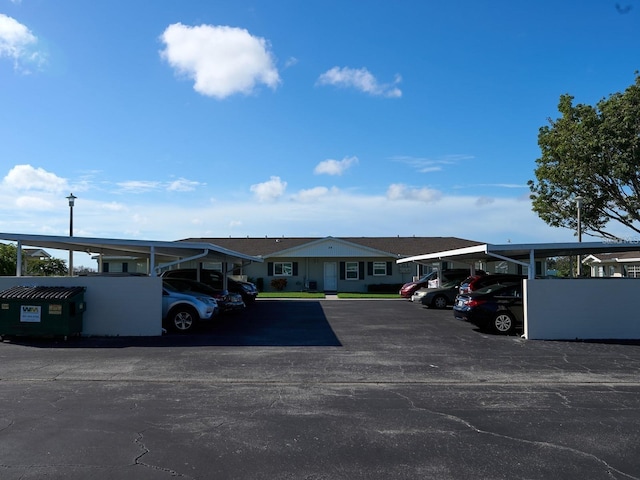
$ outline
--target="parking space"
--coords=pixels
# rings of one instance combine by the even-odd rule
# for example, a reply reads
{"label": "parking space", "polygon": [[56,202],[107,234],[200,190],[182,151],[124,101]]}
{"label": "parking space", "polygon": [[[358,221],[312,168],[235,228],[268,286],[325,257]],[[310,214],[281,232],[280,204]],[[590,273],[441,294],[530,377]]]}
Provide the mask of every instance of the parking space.
{"label": "parking space", "polygon": [[300,301],[259,300],[244,312],[231,315],[193,335],[171,335],[155,338],[80,338],[65,342],[54,339],[18,339],[0,344],[0,478],[5,479],[44,478],[87,479],[157,479],[177,477],[188,479],[471,479],[485,478],[532,479],[640,479],[640,379],[640,343],[531,342],[516,336],[487,335],[472,325],[454,320],[451,310],[430,310],[404,300]]}

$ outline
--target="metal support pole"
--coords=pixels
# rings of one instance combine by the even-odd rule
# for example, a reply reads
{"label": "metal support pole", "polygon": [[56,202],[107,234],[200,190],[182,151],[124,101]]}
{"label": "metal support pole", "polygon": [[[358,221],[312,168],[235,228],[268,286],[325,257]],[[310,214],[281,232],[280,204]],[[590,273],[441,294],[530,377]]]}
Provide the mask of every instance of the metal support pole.
{"label": "metal support pole", "polygon": [[[581,243],[582,241],[582,235],[581,214],[581,210],[583,198],[580,196],[576,196],[577,216],[577,228],[578,242]],[[581,256],[582,255],[578,254],[577,259],[577,277],[581,277]]]}
{"label": "metal support pole", "polygon": [[[73,210],[74,204],[76,197],[71,193],[67,198],[69,203],[70,213],[69,234],[70,240],[73,236]],[[69,268],[68,275],[73,277],[73,249],[74,248],[70,247],[69,254]]]}

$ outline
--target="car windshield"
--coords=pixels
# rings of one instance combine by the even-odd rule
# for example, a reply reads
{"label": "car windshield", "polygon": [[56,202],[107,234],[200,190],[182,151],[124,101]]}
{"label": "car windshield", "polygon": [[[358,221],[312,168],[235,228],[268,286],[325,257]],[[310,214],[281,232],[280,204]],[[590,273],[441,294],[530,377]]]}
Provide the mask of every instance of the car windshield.
{"label": "car windshield", "polygon": [[420,277],[417,282],[424,282],[433,279],[437,276],[437,271],[433,271]]}
{"label": "car windshield", "polygon": [[211,288],[204,284],[196,282],[192,282],[181,279],[171,279],[164,282],[164,283],[169,285],[173,289],[180,292],[187,293],[198,293],[211,295],[210,294],[214,292]]}

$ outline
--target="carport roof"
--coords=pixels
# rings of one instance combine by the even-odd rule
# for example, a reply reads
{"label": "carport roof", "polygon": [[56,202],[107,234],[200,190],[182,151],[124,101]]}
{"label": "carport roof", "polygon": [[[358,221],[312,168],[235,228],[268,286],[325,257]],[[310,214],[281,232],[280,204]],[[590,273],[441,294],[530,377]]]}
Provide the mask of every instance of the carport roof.
{"label": "carport roof", "polygon": [[522,260],[530,260],[534,258],[547,258],[559,256],[565,256],[634,251],[638,250],[638,242],[570,242],[566,243],[518,244],[505,244],[501,245],[485,244],[456,249],[418,255],[397,260],[396,263],[414,262],[418,263],[444,259],[465,262],[471,262],[481,260],[489,261],[498,259],[509,260],[516,260],[516,263],[524,263]]}
{"label": "carport roof", "polygon": [[207,242],[162,241],[123,239],[111,239],[84,237],[74,237],[4,233],[0,233],[0,240],[19,242],[23,245],[28,245],[34,247],[64,250],[70,250],[92,254],[115,255],[131,255],[173,259],[181,259],[189,257],[199,257],[212,259],[231,258],[259,262],[264,261],[260,258],[242,253]]}

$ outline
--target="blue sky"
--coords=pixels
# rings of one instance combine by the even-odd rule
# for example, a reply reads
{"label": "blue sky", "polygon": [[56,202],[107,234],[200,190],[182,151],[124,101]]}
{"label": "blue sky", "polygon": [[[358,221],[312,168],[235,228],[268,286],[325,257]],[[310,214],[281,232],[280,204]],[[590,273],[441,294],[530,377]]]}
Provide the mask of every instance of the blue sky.
{"label": "blue sky", "polygon": [[75,194],[74,234],[78,236],[175,240],[189,237],[270,236],[453,236],[492,243],[574,241],[573,231],[548,227],[531,210],[526,182],[534,177],[538,129],[557,116],[558,96],[569,92],[580,103],[593,103],[632,84],[640,63],[640,3],[636,0],[535,1],[502,0],[402,1],[309,0],[149,1],[137,0],[0,0],[0,232],[68,235],[69,220],[68,194]]}

